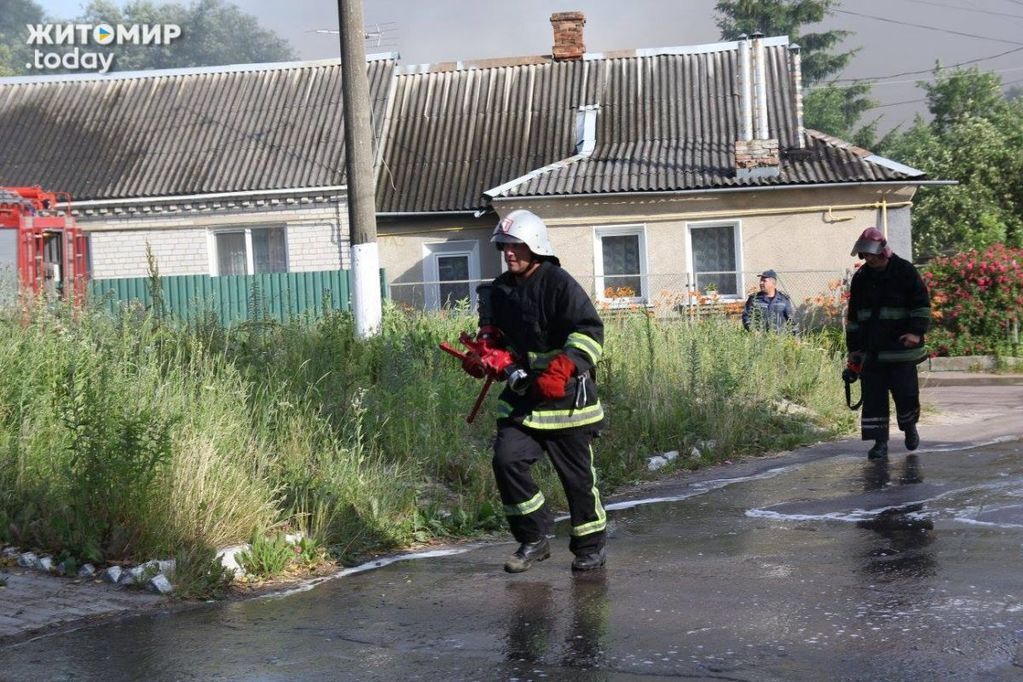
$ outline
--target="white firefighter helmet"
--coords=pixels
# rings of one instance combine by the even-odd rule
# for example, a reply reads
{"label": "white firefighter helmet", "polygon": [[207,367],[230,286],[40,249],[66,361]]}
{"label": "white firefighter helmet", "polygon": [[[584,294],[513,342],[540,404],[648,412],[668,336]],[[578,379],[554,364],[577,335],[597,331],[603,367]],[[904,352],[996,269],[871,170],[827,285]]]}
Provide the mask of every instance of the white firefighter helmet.
{"label": "white firefighter helmet", "polygon": [[530,211],[522,209],[518,209],[511,212],[497,223],[490,241],[499,245],[503,243],[523,243],[527,245],[532,253],[537,256],[555,256],[554,251],[550,243],[546,225],[540,217]]}

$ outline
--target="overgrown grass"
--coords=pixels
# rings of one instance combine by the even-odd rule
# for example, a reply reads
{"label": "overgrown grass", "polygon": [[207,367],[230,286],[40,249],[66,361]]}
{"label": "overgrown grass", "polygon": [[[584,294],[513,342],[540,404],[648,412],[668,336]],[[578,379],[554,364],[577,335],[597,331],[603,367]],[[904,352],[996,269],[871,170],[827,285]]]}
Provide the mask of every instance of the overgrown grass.
{"label": "overgrown grass", "polygon": [[[0,324],[0,538],[89,560],[167,556],[192,557],[190,582],[218,584],[222,578],[207,571],[209,548],[293,529],[342,556],[450,535],[463,535],[500,528],[503,522],[489,462],[496,390],[473,426],[463,420],[481,386],[436,346],[475,324],[466,311],[430,315],[387,309],[382,334],[370,340],[357,340],[350,317],[339,313],[309,324],[250,323],[227,331],[208,317],[186,326],[133,310],[116,320],[103,313],[43,307]],[[655,452],[689,449],[699,442],[707,463],[744,453],[786,448],[851,428],[852,416],[841,403],[838,356],[826,340],[745,333],[731,320],[660,322],[636,313],[608,316],[605,358],[598,371],[602,397],[609,411],[608,427],[594,449],[605,495],[619,485],[647,477],[646,458]],[[560,487],[548,466],[542,473],[546,490],[561,505]],[[778,409],[782,399],[809,409],[809,414]]]}

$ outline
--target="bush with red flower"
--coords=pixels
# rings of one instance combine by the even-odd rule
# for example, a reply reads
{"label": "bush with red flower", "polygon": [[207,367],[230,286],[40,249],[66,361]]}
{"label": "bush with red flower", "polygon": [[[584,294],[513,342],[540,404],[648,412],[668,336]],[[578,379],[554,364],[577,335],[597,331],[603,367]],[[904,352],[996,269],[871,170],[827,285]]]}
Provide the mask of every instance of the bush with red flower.
{"label": "bush with red flower", "polygon": [[1016,337],[1023,332],[1023,249],[994,244],[983,251],[973,250],[933,260],[922,273],[931,295],[933,323],[927,339],[933,355],[950,356],[989,354],[1013,354],[1018,352]]}

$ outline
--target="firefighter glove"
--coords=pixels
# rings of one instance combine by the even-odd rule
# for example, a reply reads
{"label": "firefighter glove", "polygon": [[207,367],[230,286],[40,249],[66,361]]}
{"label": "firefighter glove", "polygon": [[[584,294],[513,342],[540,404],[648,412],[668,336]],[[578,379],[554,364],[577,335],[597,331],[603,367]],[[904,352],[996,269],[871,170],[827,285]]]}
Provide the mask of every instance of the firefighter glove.
{"label": "firefighter glove", "polygon": [[554,357],[546,368],[537,378],[534,385],[537,396],[544,400],[556,400],[566,397],[566,384],[576,371],[575,365],[569,357],[563,353]]}
{"label": "firefighter glove", "polygon": [[468,374],[476,378],[481,379],[486,376],[486,368],[482,360],[479,355],[473,352],[468,352],[462,360],[462,369]]}

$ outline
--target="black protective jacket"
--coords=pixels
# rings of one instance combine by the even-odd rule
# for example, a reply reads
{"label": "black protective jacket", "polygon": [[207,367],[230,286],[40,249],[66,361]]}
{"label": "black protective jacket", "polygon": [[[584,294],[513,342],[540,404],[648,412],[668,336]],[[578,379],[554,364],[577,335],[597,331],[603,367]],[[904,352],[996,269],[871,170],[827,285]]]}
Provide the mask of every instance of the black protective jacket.
{"label": "black protective jacket", "polygon": [[508,347],[533,377],[539,375],[556,355],[564,352],[576,366],[576,374],[567,384],[565,398],[551,402],[539,401],[529,389],[521,396],[506,387],[499,399],[499,419],[510,419],[533,429],[552,430],[586,426],[599,427],[603,420],[603,410],[597,395],[594,367],[600,360],[603,352],[603,324],[590,298],[578,283],[561,267],[545,260],[530,277],[519,283],[511,273],[505,273],[494,280],[491,291],[492,321],[501,331]]}
{"label": "black protective jacket", "polygon": [[[847,349],[851,352],[862,352],[867,363],[922,362],[928,355],[922,339],[930,326],[931,313],[928,291],[918,272],[911,263],[893,253],[885,270],[877,271],[864,265],[854,275],[851,282],[846,329]],[[908,332],[921,336],[921,345],[908,349],[899,342],[899,337]]]}

